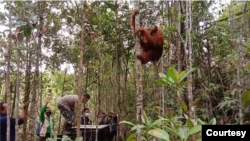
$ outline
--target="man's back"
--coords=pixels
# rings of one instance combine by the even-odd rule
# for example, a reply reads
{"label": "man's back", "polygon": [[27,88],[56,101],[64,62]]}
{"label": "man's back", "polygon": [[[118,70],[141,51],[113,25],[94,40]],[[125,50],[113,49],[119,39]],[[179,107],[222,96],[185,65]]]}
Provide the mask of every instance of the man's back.
{"label": "man's back", "polygon": [[78,98],[79,100],[78,95],[66,95],[64,96],[59,100],[59,104],[66,105],[70,107],[71,109],[75,109],[74,108],[75,104],[74,106],[75,102],[78,102]]}
{"label": "man's back", "polygon": [[[7,115],[5,114],[1,114],[0,117],[0,132],[1,136],[0,137],[0,141],[6,141],[7,139],[6,135],[7,131]],[[15,141],[15,118],[10,117],[10,141]],[[18,120],[18,125],[21,125],[23,122],[23,120],[21,119]]]}

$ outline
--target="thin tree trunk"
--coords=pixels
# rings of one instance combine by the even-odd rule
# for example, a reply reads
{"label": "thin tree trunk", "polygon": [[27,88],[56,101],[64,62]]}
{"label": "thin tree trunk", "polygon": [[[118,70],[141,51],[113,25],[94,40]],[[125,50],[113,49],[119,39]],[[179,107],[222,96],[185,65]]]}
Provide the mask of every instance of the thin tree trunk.
{"label": "thin tree trunk", "polygon": [[83,9],[82,18],[83,22],[82,23],[82,30],[81,34],[80,49],[80,55],[78,65],[78,71],[77,76],[78,74],[77,80],[78,78],[77,84],[78,82],[77,87],[78,85],[77,90],[77,91],[79,98],[79,99],[76,111],[77,130],[77,137],[80,137],[81,136],[80,127],[81,110],[82,105],[81,98],[84,91],[83,88],[84,90],[83,83],[84,83],[83,76],[83,57],[84,45],[85,29],[85,1],[83,1],[82,4]]}
{"label": "thin tree trunk", "polygon": [[[117,9],[115,14],[116,20],[116,33],[119,37],[119,39],[116,40],[116,70],[117,68],[116,73],[116,77],[117,89],[116,96],[117,102],[117,106],[115,106],[119,109],[117,109],[120,114],[121,110],[121,105],[120,90],[120,70],[121,66],[120,55],[121,52],[120,49],[121,51],[120,46],[120,42],[117,41],[120,41],[120,36],[119,35],[121,34],[118,34],[118,25],[117,27],[118,23],[117,24],[118,20],[118,9]],[[117,5],[117,0],[116,3]]]}
{"label": "thin tree trunk", "polygon": [[[192,43],[191,39],[192,23],[192,13],[191,9],[192,1],[187,1],[186,6],[186,48],[188,48],[189,53],[188,55],[189,59],[188,57],[188,62],[187,67],[188,65],[189,71],[192,67]],[[188,86],[187,90],[189,103],[189,114],[190,118],[194,118],[194,110],[192,109],[193,103],[193,96],[192,89],[193,91],[192,84],[192,73],[190,73],[190,75],[188,77]]]}
{"label": "thin tree trunk", "polygon": [[15,134],[17,135],[15,135],[16,141],[20,140],[19,139],[18,132],[18,125],[19,109],[19,99],[20,91],[19,93],[20,83],[20,79],[19,81],[20,77],[20,71],[19,73],[20,64],[20,56],[21,52],[19,48],[20,47],[19,45],[19,41],[17,41],[17,69],[16,84],[16,95],[15,93],[16,97],[15,102],[16,104],[15,109],[16,107],[15,111],[16,123],[15,131],[16,130]]}
{"label": "thin tree trunk", "polygon": [[184,29],[182,28],[184,28],[183,24],[184,24],[182,19],[181,16],[181,15],[185,13],[183,13],[182,4],[184,2],[180,1],[178,1],[175,3],[178,10],[178,20],[179,18],[177,29],[180,37],[179,38],[177,41],[177,51],[178,67],[178,72],[180,73],[183,69],[183,45],[184,47],[183,43],[184,44],[182,40],[182,34],[184,34]]}
{"label": "thin tree trunk", "polygon": [[242,80],[241,73],[242,75],[241,69],[242,71],[242,65],[243,59],[242,54],[243,50],[242,48],[243,32],[244,20],[245,15],[247,6],[247,2],[246,1],[243,9],[243,15],[241,21],[242,27],[241,25],[240,31],[239,46],[238,44],[237,50],[238,58],[237,63],[238,61],[237,66],[237,87],[238,103],[239,110],[238,112],[239,124],[242,125],[243,123],[243,118],[242,101],[241,95],[242,93],[242,88],[241,84]]}
{"label": "thin tree trunk", "polygon": [[[38,94],[39,82],[39,53],[41,42],[41,38],[38,39],[38,44],[36,48],[36,52],[35,55],[36,59],[34,60],[36,60],[35,67],[34,79],[33,84],[32,95],[31,102],[31,106],[30,113],[36,113],[36,109],[37,105],[36,105],[38,100],[37,98]],[[34,138],[34,132],[33,132],[35,129],[36,121],[35,123],[36,118],[36,114],[30,114],[29,131],[28,140],[32,141]]]}
{"label": "thin tree trunk", "polygon": [[[7,61],[6,59],[7,63],[6,78],[5,86],[6,90],[7,98],[7,106],[8,104],[7,111],[7,134],[6,132],[7,136],[7,141],[10,141],[10,117],[11,111],[10,107],[11,103],[10,85],[10,68],[11,54],[12,50],[10,49],[12,49],[11,38],[8,38],[8,47],[7,51],[8,49]],[[11,28],[12,30],[12,23],[11,16],[12,14],[10,10],[9,13],[10,11],[9,16],[9,21],[10,19],[9,23],[10,33],[8,34],[12,35]]]}
{"label": "thin tree trunk", "polygon": [[[141,116],[143,108],[143,93],[142,76],[142,67],[141,63],[137,58],[136,61],[136,78],[135,76],[136,82],[136,122],[137,124],[141,124],[142,121]],[[136,40],[135,46],[136,50],[136,54],[141,54],[139,38],[136,35],[135,38],[135,42]],[[140,14],[137,14],[135,17],[135,30],[137,30],[139,28],[140,24]],[[142,141],[142,134],[141,130],[137,129],[137,141]],[[137,1],[135,1],[134,4],[135,9],[139,9],[139,2]]]}
{"label": "thin tree trunk", "polygon": [[[32,51],[30,50],[30,46],[28,45],[29,39],[30,38],[26,38],[26,49],[27,47],[26,56],[26,63],[25,78],[25,90],[24,103],[28,102],[30,97],[30,93],[31,89],[30,88],[30,84],[31,64]],[[22,140],[28,140],[26,139],[27,127],[27,120],[24,120],[23,129],[23,136]]]}

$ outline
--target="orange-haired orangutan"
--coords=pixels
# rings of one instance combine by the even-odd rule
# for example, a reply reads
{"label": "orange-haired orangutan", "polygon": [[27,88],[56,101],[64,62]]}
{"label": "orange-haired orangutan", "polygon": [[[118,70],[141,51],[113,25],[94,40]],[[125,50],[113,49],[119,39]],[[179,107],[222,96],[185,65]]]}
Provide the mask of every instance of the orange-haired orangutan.
{"label": "orange-haired orangutan", "polygon": [[134,35],[138,35],[136,34],[140,33],[140,44],[143,51],[143,53],[139,55],[137,55],[137,59],[139,59],[143,65],[151,61],[155,64],[156,63],[158,62],[161,57],[163,53],[163,32],[155,25],[153,29],[141,28],[139,28],[136,32],[135,29],[135,15],[139,13],[139,10],[135,10],[132,15],[131,18],[131,22],[130,24],[132,29],[134,33]]}

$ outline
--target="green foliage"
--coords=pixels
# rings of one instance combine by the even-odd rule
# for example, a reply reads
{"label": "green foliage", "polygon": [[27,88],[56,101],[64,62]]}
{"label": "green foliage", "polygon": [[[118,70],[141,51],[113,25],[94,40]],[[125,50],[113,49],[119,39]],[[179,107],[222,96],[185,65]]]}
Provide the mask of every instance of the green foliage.
{"label": "green foliage", "polygon": [[[139,130],[142,132],[143,140],[147,141],[153,138],[153,137],[166,141],[173,141],[179,139],[182,141],[187,141],[192,135],[196,135],[201,136],[201,126],[204,125],[215,125],[216,123],[215,117],[207,123],[198,118],[195,120],[191,120],[186,114],[185,117],[186,121],[184,125],[181,121],[181,118],[175,117],[168,119],[161,117],[154,121],[152,121],[150,117],[149,118],[143,110],[141,117],[143,123],[140,125],[134,124],[130,122],[126,121],[121,121],[120,124],[124,123],[131,126],[131,131]],[[126,140],[127,141],[135,141],[136,139],[136,133],[132,133]],[[200,140],[200,139],[201,138],[197,139]]]}
{"label": "green foliage", "polygon": [[242,95],[242,106],[245,107],[250,107],[250,91],[247,91],[247,90],[243,92]]}
{"label": "green foliage", "polygon": [[188,107],[184,101],[180,101],[181,99],[182,92],[184,88],[188,83],[188,81],[184,81],[190,73],[191,73],[196,69],[194,68],[193,68],[187,71],[183,71],[179,73],[178,72],[174,67],[173,65],[172,67],[168,68],[166,74],[160,73],[159,72],[160,79],[155,80],[155,82],[161,85],[167,86],[171,86],[176,92],[176,94],[183,109],[186,113]]}

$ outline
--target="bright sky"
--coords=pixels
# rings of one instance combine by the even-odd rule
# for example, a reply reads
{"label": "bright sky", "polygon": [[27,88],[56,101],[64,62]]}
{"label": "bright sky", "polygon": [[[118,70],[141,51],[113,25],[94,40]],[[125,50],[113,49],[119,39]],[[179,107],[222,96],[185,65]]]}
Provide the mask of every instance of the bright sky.
{"label": "bright sky", "polygon": [[[69,73],[74,73],[74,70],[72,65],[71,64],[63,63],[65,64],[61,64],[61,66],[60,66],[63,71],[66,67],[68,68],[67,71]],[[210,12],[214,12],[215,16],[216,15],[218,15],[218,16],[215,17],[219,18],[217,17],[220,15],[216,14],[218,13],[218,11],[222,8],[218,3],[213,6],[219,8],[217,9],[212,9],[211,7]],[[224,4],[226,4],[230,3],[231,0],[218,0],[218,2],[220,2]],[[8,29],[7,27],[0,25],[0,32],[4,31],[4,30]],[[42,49],[42,52],[49,56],[49,54],[52,54],[48,52],[50,51],[48,50]],[[0,5],[0,12],[4,12],[4,6],[1,2]],[[62,30],[61,32],[60,30],[61,34],[63,34],[64,36],[68,36],[70,35],[66,32]],[[44,63],[41,68],[40,66],[41,71],[44,71],[46,66],[45,65]],[[124,1],[131,1],[129,0],[121,0]],[[65,28],[64,25],[63,28]],[[158,1],[160,0],[156,0]]]}

